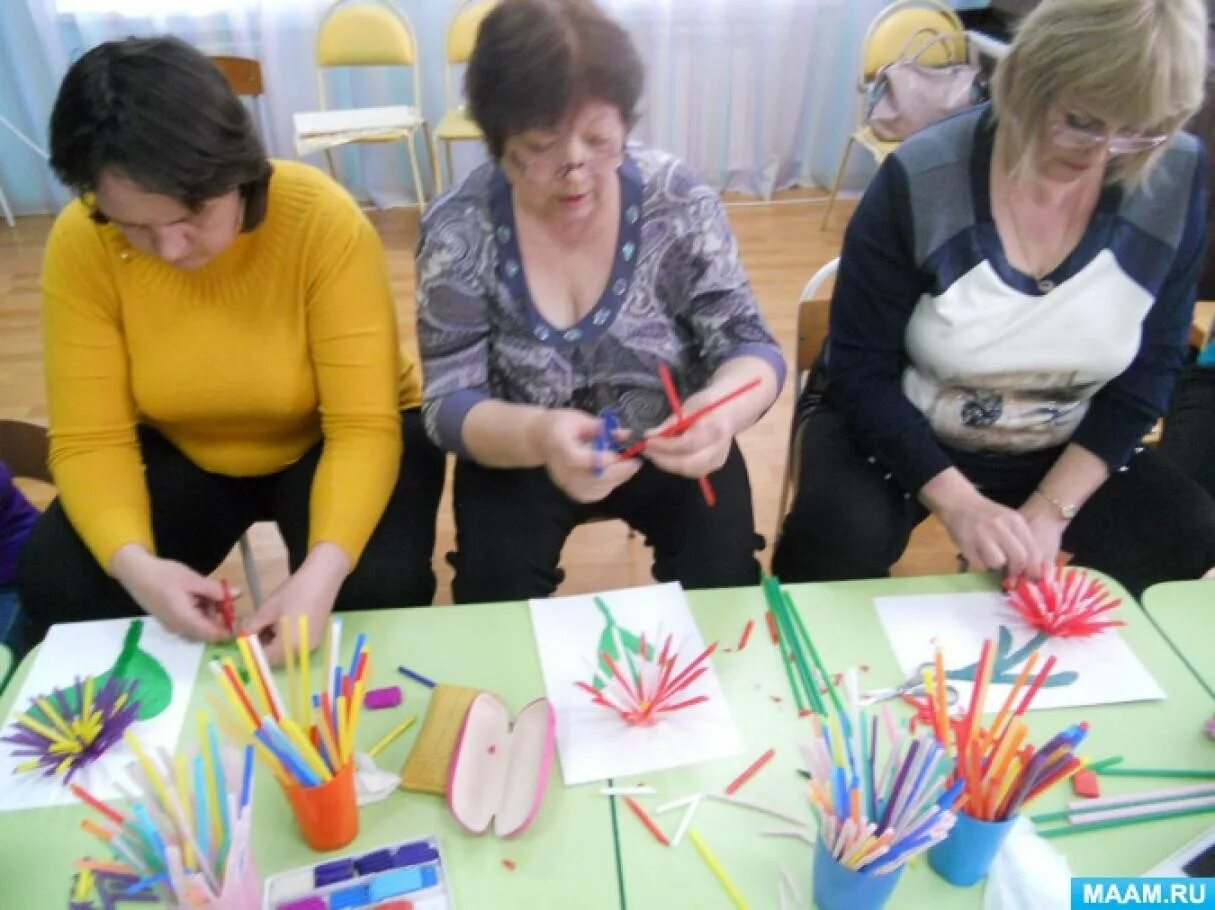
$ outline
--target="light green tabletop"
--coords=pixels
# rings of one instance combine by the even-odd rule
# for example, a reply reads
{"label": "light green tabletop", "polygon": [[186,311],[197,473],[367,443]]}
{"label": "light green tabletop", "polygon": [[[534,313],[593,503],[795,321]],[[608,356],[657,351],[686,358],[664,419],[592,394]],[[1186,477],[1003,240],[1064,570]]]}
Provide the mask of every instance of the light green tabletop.
{"label": "light green tabletop", "polygon": [[1215,580],[1192,580],[1157,584],[1143,593],[1143,605],[1150,617],[1211,695],[1215,698],[1215,637],[1211,630],[1211,621],[1215,613]]}
{"label": "light green tabletop", "polygon": [[[757,619],[756,634],[743,652],[716,654],[714,663],[748,747],[739,757],[643,777],[661,793],[645,802],[655,805],[693,792],[720,791],[768,747],[776,748],[775,759],[738,793],[810,820],[802,782],[794,772],[801,764],[798,743],[809,734],[809,719],[798,720],[785,676],[763,623],[764,601],[759,588],[689,594],[704,639],[735,644],[748,618]],[[1166,701],[1070,710],[1033,711],[1027,716],[1034,741],[1041,742],[1075,721],[1087,720],[1091,726],[1084,753],[1093,759],[1121,753],[1127,765],[1215,769],[1215,745],[1201,731],[1212,710],[1212,700],[1138,609],[1123,609],[1124,637],[1168,694]],[[876,595],[952,593],[994,589],[994,580],[976,574],[788,586],[830,673],[855,665],[866,667],[861,686],[871,688],[900,683],[901,675],[871,600]],[[721,803],[704,803],[693,822],[753,908],[778,907],[777,883],[781,868],[788,871],[805,896],[809,890],[812,848],[797,840],[762,836],[761,831],[789,827],[779,820]],[[733,905],[687,839],[676,850],[663,849],[623,806],[619,819],[626,906],[631,910],[668,908],[727,908]],[[1210,826],[1211,816],[1199,816],[1060,838],[1052,842],[1066,854],[1075,875],[1139,874]],[[940,881],[921,860],[906,872],[889,907],[942,910],[982,907],[982,888],[957,889]],[[1103,777],[1104,794],[1168,786],[1170,782]],[[1065,785],[1034,804],[1033,812],[1061,808],[1071,792]],[[669,836],[681,817],[679,809],[659,818]]]}
{"label": "light green tabletop", "polygon": [[[458,908],[551,907],[555,896],[578,894],[578,906],[587,910],[616,910],[620,907],[610,803],[593,788],[565,789],[555,768],[546,801],[536,823],[524,836],[511,840],[468,834],[456,824],[441,797],[397,791],[384,802],[361,810],[359,838],[341,853],[361,851],[434,833],[441,841]],[[371,643],[371,684],[400,685],[406,698],[401,709],[362,713],[358,740],[366,749],[410,712],[419,722],[376,759],[384,770],[399,771],[416,738],[429,697],[429,690],[404,678],[395,669],[400,662],[441,682],[493,690],[515,711],[545,693],[525,604],[505,604],[346,614],[343,639],[348,661],[357,631],[367,632]],[[0,818],[0,910],[39,910],[66,906],[73,860],[79,857],[110,858],[102,845],[78,827],[92,813],[74,807],[3,813]],[[259,764],[255,808],[255,856],[262,876],[321,861],[300,839],[281,791]],[[195,709],[208,707],[208,694],[223,698],[210,672],[203,668],[194,695],[182,743],[195,741]],[[24,663],[0,703],[0,717],[5,716],[33,657]],[[503,867],[503,858],[517,863],[515,872]]]}
{"label": "light green tabletop", "polygon": [[[577,907],[581,910],[729,908],[729,901],[688,840],[672,851],[660,847],[620,801],[598,796],[599,784],[565,789],[555,768],[547,799],[534,828],[513,841],[471,836],[457,827],[441,798],[400,792],[361,813],[362,832],[350,852],[436,833],[444,847],[458,908]],[[394,672],[400,662],[443,682],[495,690],[516,710],[544,692],[526,604],[515,604],[347,614],[345,643],[348,658],[356,632],[367,631],[373,643],[372,683],[401,685],[406,696],[404,710],[365,713],[359,739],[367,747],[408,712],[423,717],[429,691]],[[775,747],[777,756],[739,795],[780,806],[808,822],[796,748],[807,722],[796,719],[790,691],[763,624],[764,599],[758,588],[688,594],[705,639],[734,645],[748,617],[759,624],[746,650],[715,655],[714,663],[747,746],[738,757],[644,777],[663,794],[648,805],[693,792],[719,791],[766,748]],[[1170,696],[1166,702],[1071,711],[1032,712],[1029,719],[1036,738],[1050,735],[1078,718],[1090,720],[1089,755],[1123,754],[1128,764],[1215,768],[1215,747],[1200,733],[1213,702],[1143,615],[1127,609],[1125,636]],[[898,682],[897,667],[870,600],[874,595],[969,591],[992,586],[983,576],[951,576],[790,587],[794,598],[831,669],[866,664],[865,688]],[[0,816],[0,910],[64,906],[74,858],[106,852],[78,827],[84,810],[61,808]],[[761,831],[786,827],[782,821],[721,804],[704,804],[694,824],[755,908],[778,907],[776,879],[783,867],[808,891],[811,849],[797,840],[763,837]],[[1056,840],[1079,873],[1140,873],[1209,825],[1210,818],[1196,817]],[[283,798],[272,780],[259,769],[255,853],[263,875],[319,861],[295,831]],[[920,865],[905,876],[891,907],[944,909],[981,906],[981,891],[952,889]],[[380,766],[397,771],[415,740],[420,723],[379,757]],[[205,668],[194,694],[191,715],[218,691]],[[1105,778],[1106,793],[1164,784]],[[0,704],[6,714],[31,660],[26,660]],[[681,814],[677,810],[658,819],[672,834]],[[1041,809],[1056,808],[1066,796],[1047,796]],[[513,873],[502,866],[503,858],[518,864]],[[193,740],[192,722],[182,740]]]}

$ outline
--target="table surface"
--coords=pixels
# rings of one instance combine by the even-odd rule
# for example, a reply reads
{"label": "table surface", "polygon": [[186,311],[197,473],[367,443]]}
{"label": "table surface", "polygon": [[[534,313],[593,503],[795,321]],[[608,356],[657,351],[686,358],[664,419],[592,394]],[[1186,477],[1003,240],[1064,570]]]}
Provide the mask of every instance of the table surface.
{"label": "table surface", "polygon": [[[555,906],[574,897],[584,910],[728,908],[732,904],[687,839],[676,849],[662,848],[618,799],[599,796],[599,784],[564,788],[557,767],[537,823],[514,841],[472,836],[458,827],[439,797],[401,792],[361,812],[361,836],[344,854],[434,833],[442,842],[458,909]],[[398,676],[394,667],[401,662],[442,681],[496,691],[516,710],[544,692],[526,603],[510,603],[347,614],[345,642],[349,651],[356,631],[366,631],[373,643],[372,683],[402,685],[404,709],[364,713],[359,740],[368,746],[399,721],[403,711],[424,716],[428,690]],[[694,792],[719,791],[766,748],[776,749],[775,759],[740,792],[810,820],[803,782],[795,774],[808,720],[797,718],[785,677],[766,632],[762,592],[758,587],[687,594],[705,639],[733,646],[749,617],[758,620],[751,642],[742,652],[718,652],[713,661],[746,744],[743,755],[643,777],[661,793],[649,805]],[[1120,753],[1129,764],[1215,768],[1215,749],[1200,729],[1212,710],[1212,698],[1142,612],[1126,609],[1124,635],[1170,697],[1162,702],[1030,713],[1029,722],[1036,740],[1082,718],[1092,723],[1087,752],[1093,759]],[[948,576],[788,586],[830,670],[862,664],[865,689],[900,681],[897,666],[871,601],[874,596],[992,590],[995,582],[984,575]],[[0,910],[65,906],[73,858],[104,855],[104,850],[79,827],[84,809],[70,807],[6,813],[0,828]],[[754,907],[775,907],[778,872],[787,870],[807,892],[812,849],[800,841],[761,835],[786,823],[733,806],[705,802],[693,823]],[[1058,839],[1076,874],[1139,874],[1209,826],[1210,818],[1199,816]],[[259,766],[255,843],[256,860],[263,875],[319,861],[296,834],[284,798]],[[968,908],[981,906],[981,889],[957,889],[942,883],[920,862],[906,873],[890,908]],[[420,721],[377,759],[382,768],[398,770],[417,737]],[[204,668],[192,698],[191,715],[218,689]],[[1104,778],[1105,792],[1142,789],[1165,783]],[[27,659],[0,700],[5,715],[32,659]],[[1058,808],[1068,796],[1063,790],[1044,797],[1039,809]],[[671,835],[681,815],[677,810],[658,819]],[[189,744],[195,724],[187,723],[182,744]]]}
{"label": "table surface", "polygon": [[1150,588],[1143,595],[1144,608],[1158,628],[1210,694],[1215,698],[1215,636],[1211,631],[1212,614],[1215,609],[1215,579],[1161,583]]}

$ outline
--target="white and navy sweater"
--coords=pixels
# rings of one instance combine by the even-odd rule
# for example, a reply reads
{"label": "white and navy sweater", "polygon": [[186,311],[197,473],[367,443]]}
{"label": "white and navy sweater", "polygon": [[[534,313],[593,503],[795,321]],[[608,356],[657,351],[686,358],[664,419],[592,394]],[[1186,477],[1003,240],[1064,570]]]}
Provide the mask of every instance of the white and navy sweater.
{"label": "white and navy sweater", "polygon": [[912,493],[954,461],[949,452],[1029,453],[1077,442],[1116,469],[1125,464],[1139,440],[1164,411],[1183,356],[1205,233],[1205,163],[1202,145],[1189,134],[1176,135],[1144,185],[1129,193],[1107,185],[1080,243],[1058,268],[1039,282],[1008,263],[991,213],[989,183],[995,120],[986,104],[936,124],[909,139],[883,163],[847,228],[831,313],[827,366],[827,401],[844,415],[858,442]]}

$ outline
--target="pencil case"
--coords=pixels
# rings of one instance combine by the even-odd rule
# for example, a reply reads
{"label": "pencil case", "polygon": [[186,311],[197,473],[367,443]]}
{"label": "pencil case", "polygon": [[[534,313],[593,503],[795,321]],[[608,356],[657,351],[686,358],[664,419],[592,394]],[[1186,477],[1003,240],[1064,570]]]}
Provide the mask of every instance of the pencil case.
{"label": "pencil case", "polygon": [[432,692],[423,726],[402,770],[400,788],[411,791],[446,795],[452,758],[468,708],[481,690],[440,683]]}
{"label": "pencil case", "polygon": [[547,699],[541,698],[523,707],[512,726],[510,709],[497,695],[484,692],[474,698],[468,708],[452,758],[447,793],[449,807],[456,821],[472,833],[482,834],[492,826],[495,836],[509,838],[522,834],[533,823],[541,808],[549,781],[555,746],[555,715]]}

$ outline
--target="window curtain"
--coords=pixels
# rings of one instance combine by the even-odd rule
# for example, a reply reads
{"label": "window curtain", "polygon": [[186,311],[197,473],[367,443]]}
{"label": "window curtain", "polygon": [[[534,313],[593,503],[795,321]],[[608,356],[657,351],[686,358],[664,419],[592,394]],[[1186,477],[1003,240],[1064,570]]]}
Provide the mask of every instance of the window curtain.
{"label": "window curtain", "polygon": [[[766,197],[789,185],[829,186],[856,118],[856,85],[861,41],[867,24],[887,0],[599,0],[632,35],[646,67],[647,81],[635,137],[645,143],[669,150],[699,169],[714,186]],[[253,108],[271,156],[294,157],[292,113],[319,106],[313,44],[325,0],[11,0],[0,5],[0,114],[45,146],[46,128],[57,85],[70,63],[98,42],[129,36],[173,32],[208,53],[257,57],[263,66],[266,95]],[[422,110],[433,127],[446,108],[444,45],[447,26],[459,0],[397,0],[415,29],[422,62],[416,75],[380,68],[331,72],[326,78],[331,107],[401,104],[420,77]],[[346,148],[337,153],[340,179],[359,197],[384,207],[414,202],[407,153],[401,143]],[[0,125],[0,181],[19,212],[54,211],[68,198],[41,159]],[[468,142],[455,145],[457,177],[484,159],[483,149]],[[873,167],[865,155],[855,155],[844,187],[862,187]],[[428,152],[419,145],[424,187],[433,187]],[[452,77],[457,104],[462,72]],[[323,167],[321,156],[306,159]]]}

